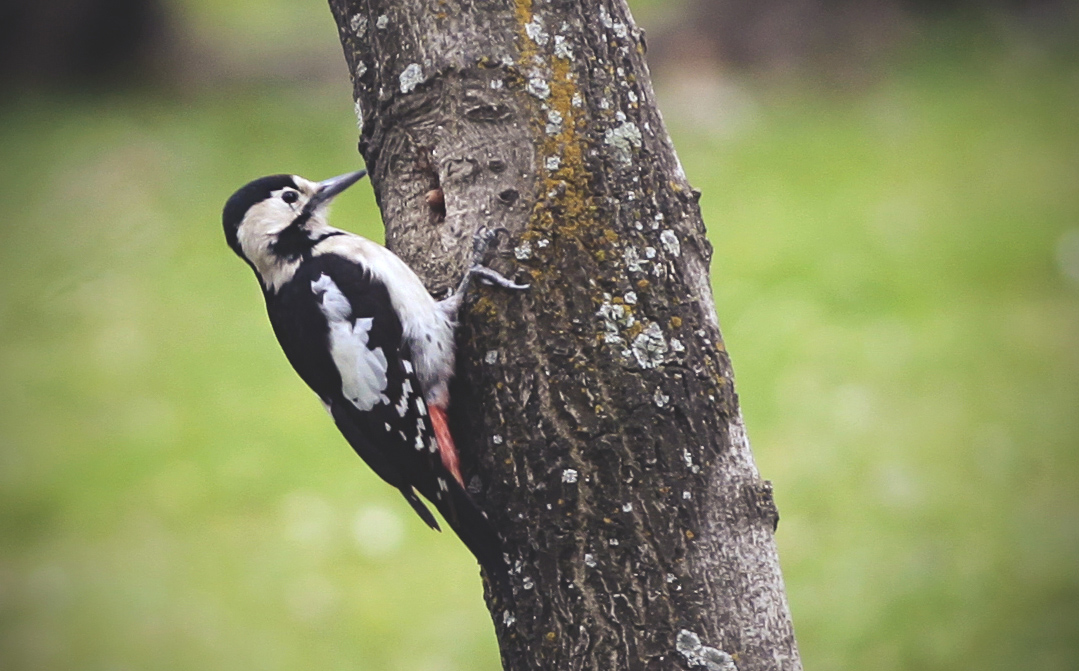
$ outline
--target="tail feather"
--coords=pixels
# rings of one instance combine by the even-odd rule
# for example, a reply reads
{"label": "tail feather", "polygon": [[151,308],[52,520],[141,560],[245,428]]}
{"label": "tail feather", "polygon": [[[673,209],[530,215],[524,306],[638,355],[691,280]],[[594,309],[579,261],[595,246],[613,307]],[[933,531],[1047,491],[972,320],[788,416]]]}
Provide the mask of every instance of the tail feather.
{"label": "tail feather", "polygon": [[428,403],[428,409],[442,464],[454,478],[446,482],[444,492],[437,493],[433,501],[457,535],[493,579],[509,574],[503,557],[501,540],[490,521],[465,490],[459,463],[459,457],[451,433],[446,411],[436,403]]}
{"label": "tail feather", "polygon": [[505,561],[501,539],[491,522],[469,495],[455,480],[449,480],[447,505],[438,506],[449,525],[493,580],[501,580],[508,576],[508,567]]}
{"label": "tail feather", "polygon": [[441,533],[441,529],[434,516],[423,502],[417,495],[411,486],[405,486],[400,488],[401,493],[421,519],[431,528]]}

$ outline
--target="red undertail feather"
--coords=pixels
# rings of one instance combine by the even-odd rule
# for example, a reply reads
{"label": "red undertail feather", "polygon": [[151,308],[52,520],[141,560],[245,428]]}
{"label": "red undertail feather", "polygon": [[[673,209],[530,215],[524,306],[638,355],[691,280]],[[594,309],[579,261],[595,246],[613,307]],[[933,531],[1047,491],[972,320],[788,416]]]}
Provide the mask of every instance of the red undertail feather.
{"label": "red undertail feather", "polygon": [[458,454],[448,425],[448,420],[444,409],[429,404],[428,408],[433,428],[438,445],[442,462],[463,488],[464,484],[460,469]]}

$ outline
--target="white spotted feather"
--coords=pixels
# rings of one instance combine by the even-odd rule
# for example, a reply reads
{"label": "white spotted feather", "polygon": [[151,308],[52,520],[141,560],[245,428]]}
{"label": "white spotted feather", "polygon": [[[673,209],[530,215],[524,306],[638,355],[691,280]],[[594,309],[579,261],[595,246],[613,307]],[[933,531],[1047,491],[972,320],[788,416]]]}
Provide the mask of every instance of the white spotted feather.
{"label": "white spotted feather", "polygon": [[390,400],[384,392],[387,386],[387,359],[381,347],[368,348],[369,333],[373,323],[373,318],[361,318],[350,320],[352,311],[350,303],[333,280],[325,273],[311,283],[312,290],[320,300],[319,306],[329,325],[330,353],[342,381],[342,394],[361,411],[369,411],[379,403],[389,404]]}

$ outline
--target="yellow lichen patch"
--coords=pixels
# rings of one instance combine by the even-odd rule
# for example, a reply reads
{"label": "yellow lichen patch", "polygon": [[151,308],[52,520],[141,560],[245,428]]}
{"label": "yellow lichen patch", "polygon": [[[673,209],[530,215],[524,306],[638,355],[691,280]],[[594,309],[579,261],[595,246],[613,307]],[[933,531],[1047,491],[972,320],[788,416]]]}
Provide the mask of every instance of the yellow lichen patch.
{"label": "yellow lichen patch", "polygon": [[484,317],[488,320],[494,320],[497,316],[497,309],[494,302],[489,298],[484,296],[476,300],[472,307],[471,311],[473,315]]}
{"label": "yellow lichen patch", "polygon": [[[539,185],[540,198],[529,226],[532,231],[554,231],[582,243],[581,235],[591,227],[596,209],[591,200],[590,176],[585,167],[583,140],[576,131],[585,124],[573,102],[580,93],[576,83],[571,60],[550,54],[541,54],[537,45],[528,35],[526,26],[534,20],[532,0],[516,0],[515,7],[520,51],[518,65],[527,78],[538,63],[547,66],[536,74],[549,78],[544,83],[548,92],[544,100],[546,114],[537,117],[535,131],[540,139],[537,168],[544,176]],[[557,159],[557,168],[548,169],[548,159]],[[553,117],[557,122],[548,123]]]}
{"label": "yellow lichen patch", "polygon": [[682,327],[682,319],[677,316],[672,316],[669,321],[670,326],[672,329],[676,329]]}
{"label": "yellow lichen patch", "polygon": [[556,157],[560,160],[558,169],[548,174],[544,184],[544,193],[556,193],[550,204],[559,211],[558,232],[582,242],[581,235],[594,225],[593,215],[596,210],[591,200],[590,185],[591,176],[585,168],[583,140],[577,133],[578,112],[573,105],[573,96],[579,93],[568,59],[553,57],[552,62],[552,76],[548,106],[562,118],[558,133],[551,135],[545,132],[541,152],[544,157]]}
{"label": "yellow lichen patch", "polygon": [[518,27],[521,57],[521,63],[526,63],[530,61],[536,50],[533,44],[525,32],[524,26],[531,22],[532,18],[532,4],[531,0],[516,0],[515,5],[515,11]]}

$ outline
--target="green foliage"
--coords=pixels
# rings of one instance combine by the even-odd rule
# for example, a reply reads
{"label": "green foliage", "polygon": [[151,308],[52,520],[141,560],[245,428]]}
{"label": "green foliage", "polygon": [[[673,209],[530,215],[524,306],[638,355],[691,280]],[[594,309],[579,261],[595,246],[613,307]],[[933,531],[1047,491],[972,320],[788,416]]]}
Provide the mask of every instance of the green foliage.
{"label": "green foliage", "polygon": [[[714,245],[716,297],[761,472],[775,483],[782,519],[778,535],[794,618],[808,669],[1066,669],[1079,654],[1079,498],[1074,483],[1079,470],[1079,281],[1067,277],[1066,231],[1079,225],[1079,69],[1038,51],[948,45],[924,44],[881,83],[856,92],[751,87],[746,115],[735,133],[672,128],[690,180],[699,188]],[[357,168],[353,111],[344,79],[330,91],[274,89],[218,97],[32,100],[0,109],[4,225],[0,233],[0,589],[0,666],[6,669],[498,669],[498,658],[474,563],[451,536],[429,533],[350,451],[280,354],[264,315],[255,280],[223,243],[219,209],[232,190],[254,176],[287,170],[318,179]],[[340,199],[334,221],[377,239],[382,233],[369,189],[361,185]]]}

